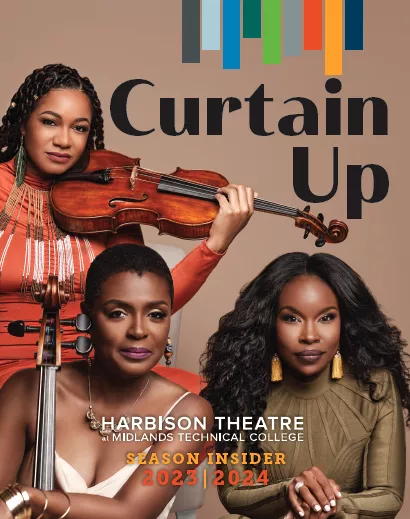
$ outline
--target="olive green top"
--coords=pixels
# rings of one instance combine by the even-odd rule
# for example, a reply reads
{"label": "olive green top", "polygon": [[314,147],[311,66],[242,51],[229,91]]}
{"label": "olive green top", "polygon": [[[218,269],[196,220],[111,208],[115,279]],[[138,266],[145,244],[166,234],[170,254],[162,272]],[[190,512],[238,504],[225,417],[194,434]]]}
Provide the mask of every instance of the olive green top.
{"label": "olive green top", "polygon": [[[272,384],[272,389],[264,416],[304,416],[303,441],[260,442],[264,452],[284,452],[286,465],[266,465],[269,476],[269,485],[241,486],[245,466],[228,464],[227,469],[239,470],[242,476],[238,485],[229,485],[225,476],[225,486],[218,488],[221,501],[231,514],[242,514],[252,519],[277,519],[284,516],[288,510],[286,492],[292,478],[313,466],[320,468],[326,476],[341,486],[343,498],[338,501],[337,512],[332,517],[346,519],[394,518],[402,506],[405,477],[405,431],[403,415],[399,394],[391,374],[383,370],[375,371],[372,378],[377,384],[375,396],[379,401],[373,402],[366,390],[360,387],[355,379],[346,373],[341,380],[332,380],[328,368],[313,382],[305,383],[297,381],[286,373],[282,382]],[[238,451],[243,452],[244,442],[239,442]],[[274,432],[281,433],[277,426]]]}

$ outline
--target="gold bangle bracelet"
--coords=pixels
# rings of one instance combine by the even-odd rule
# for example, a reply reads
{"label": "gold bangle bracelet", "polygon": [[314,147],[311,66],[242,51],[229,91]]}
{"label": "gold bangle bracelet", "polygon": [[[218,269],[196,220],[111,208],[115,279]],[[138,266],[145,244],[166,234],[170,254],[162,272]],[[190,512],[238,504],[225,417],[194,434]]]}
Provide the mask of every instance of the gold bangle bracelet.
{"label": "gold bangle bracelet", "polygon": [[17,482],[14,486],[18,492],[20,492],[21,495],[24,501],[24,504],[27,510],[29,510],[29,516],[31,519],[32,512],[30,504],[30,498],[28,492],[22,488],[23,487],[19,484]]}
{"label": "gold bangle bracelet", "polygon": [[45,499],[45,502],[43,508],[41,512],[38,516],[37,519],[42,519],[43,516],[46,511],[48,504],[48,499],[46,494],[43,490],[39,489],[43,494]]}
{"label": "gold bangle bracelet", "polygon": [[68,507],[64,513],[56,519],[64,519],[68,514],[70,512],[71,506],[70,498],[69,497],[65,492],[59,490],[57,491],[63,494],[64,494],[68,501]]}
{"label": "gold bangle bracelet", "polygon": [[0,492],[0,499],[2,499],[11,513],[14,519],[31,519],[32,511],[30,505],[30,501],[28,493],[18,484],[13,485],[8,485],[4,490]]}

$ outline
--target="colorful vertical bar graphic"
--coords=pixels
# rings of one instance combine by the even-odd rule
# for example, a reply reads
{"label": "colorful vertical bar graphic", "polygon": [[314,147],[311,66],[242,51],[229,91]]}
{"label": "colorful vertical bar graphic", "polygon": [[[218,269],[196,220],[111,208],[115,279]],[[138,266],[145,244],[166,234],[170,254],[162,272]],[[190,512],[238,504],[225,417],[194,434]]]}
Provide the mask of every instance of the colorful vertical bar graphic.
{"label": "colorful vertical bar graphic", "polygon": [[182,0],[182,63],[200,63],[200,0]]}
{"label": "colorful vertical bar graphic", "polygon": [[263,53],[263,64],[280,64],[282,56],[282,26],[281,19],[282,15],[281,0],[263,0],[262,9]]}
{"label": "colorful vertical bar graphic", "polygon": [[243,38],[261,38],[261,0],[243,0]]}
{"label": "colorful vertical bar graphic", "polygon": [[364,30],[364,15],[363,0],[345,0],[345,50],[363,50],[365,46],[363,42],[364,38],[363,34]]}
{"label": "colorful vertical bar graphic", "polygon": [[322,4],[322,0],[304,0],[304,50],[322,50],[322,27],[323,21]]}
{"label": "colorful vertical bar graphic", "polygon": [[241,4],[240,0],[223,0],[223,69],[240,69],[240,12]]}
{"label": "colorful vertical bar graphic", "polygon": [[342,64],[343,42],[343,0],[325,0],[325,75],[331,75],[333,76],[342,75]]}
{"label": "colorful vertical bar graphic", "polygon": [[202,50],[220,50],[220,0],[202,0]]}
{"label": "colorful vertical bar graphic", "polygon": [[302,47],[302,0],[284,0],[284,56],[297,56],[301,55]]}

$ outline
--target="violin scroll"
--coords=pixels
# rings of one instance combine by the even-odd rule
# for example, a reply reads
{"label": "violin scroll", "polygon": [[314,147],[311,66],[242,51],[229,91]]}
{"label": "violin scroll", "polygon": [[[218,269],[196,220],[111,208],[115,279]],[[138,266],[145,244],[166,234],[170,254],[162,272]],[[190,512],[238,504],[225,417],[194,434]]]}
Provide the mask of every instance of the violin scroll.
{"label": "violin scroll", "polygon": [[323,214],[319,213],[317,217],[310,213],[310,206],[306,206],[303,211],[298,211],[298,215],[295,218],[295,224],[296,226],[305,230],[304,239],[306,239],[310,233],[317,237],[315,244],[317,247],[321,247],[325,245],[325,243],[339,243],[345,240],[348,234],[348,227],[345,223],[338,220],[333,220],[330,222],[328,227],[323,223],[324,219]]}

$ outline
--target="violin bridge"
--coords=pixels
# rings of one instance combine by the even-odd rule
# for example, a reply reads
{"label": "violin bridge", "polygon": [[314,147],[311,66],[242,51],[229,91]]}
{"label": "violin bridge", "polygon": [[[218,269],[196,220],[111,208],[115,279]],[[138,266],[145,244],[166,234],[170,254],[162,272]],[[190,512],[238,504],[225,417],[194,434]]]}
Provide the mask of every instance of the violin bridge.
{"label": "violin bridge", "polygon": [[134,190],[135,186],[135,183],[138,177],[138,165],[135,165],[133,168],[130,178],[130,182],[131,190]]}

